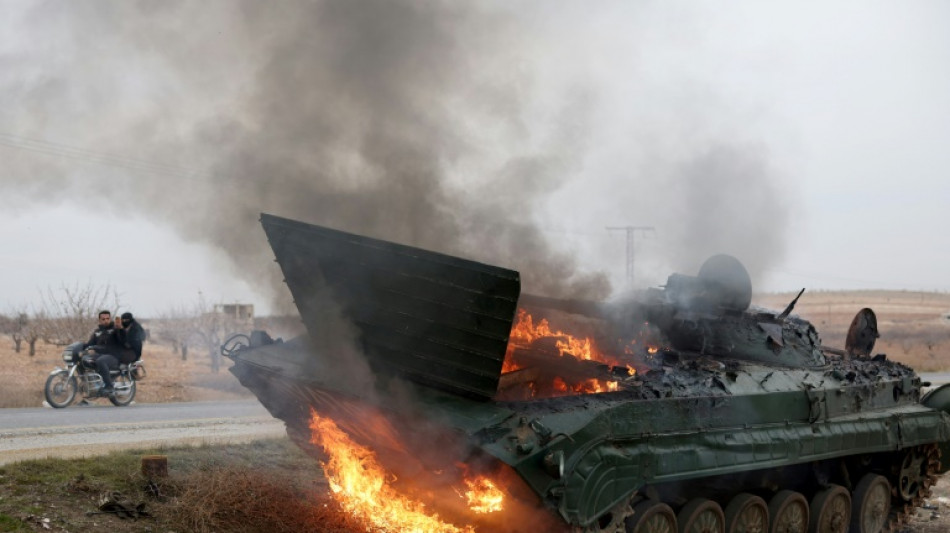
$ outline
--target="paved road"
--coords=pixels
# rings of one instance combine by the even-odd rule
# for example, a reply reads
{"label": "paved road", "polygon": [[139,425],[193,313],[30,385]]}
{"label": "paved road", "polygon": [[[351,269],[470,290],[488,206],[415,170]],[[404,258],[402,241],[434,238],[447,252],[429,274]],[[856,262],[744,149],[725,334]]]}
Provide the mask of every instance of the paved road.
{"label": "paved road", "polygon": [[[91,456],[119,449],[159,447],[180,444],[189,444],[243,442],[286,435],[283,423],[271,417],[257,400],[148,404],[139,404],[118,408],[100,399],[88,406],[75,405],[65,409],[35,408],[0,409],[0,464],[34,458]],[[933,387],[950,382],[950,372],[921,373],[922,380],[931,382]]]}
{"label": "paved road", "polygon": [[82,406],[75,405],[65,409],[35,408],[0,409],[0,464],[34,458],[91,456],[119,449],[157,447],[166,445],[241,442],[285,435],[283,423],[273,417],[254,399],[241,401],[140,404],[119,408],[105,402]]}

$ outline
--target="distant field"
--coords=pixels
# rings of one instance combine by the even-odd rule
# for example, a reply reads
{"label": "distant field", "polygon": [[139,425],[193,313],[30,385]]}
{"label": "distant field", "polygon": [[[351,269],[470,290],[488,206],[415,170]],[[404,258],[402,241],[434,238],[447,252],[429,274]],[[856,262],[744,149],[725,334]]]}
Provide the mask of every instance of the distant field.
{"label": "distant field", "polygon": [[[848,327],[855,314],[863,307],[871,307],[877,315],[880,334],[874,353],[883,353],[920,371],[935,371],[950,370],[950,319],[945,318],[950,311],[950,294],[898,291],[807,291],[797,303],[794,313],[812,322],[818,330],[826,346],[843,348]],[[220,373],[211,373],[208,353],[192,349],[186,362],[164,345],[147,342],[143,356],[149,376],[139,386],[137,400],[144,402],[195,401],[217,399],[233,399],[251,396],[227,370],[230,362],[224,359]],[[27,356],[25,344],[20,354],[14,353],[12,339],[0,335],[0,381],[0,408],[38,406],[43,402],[43,386],[48,373],[57,365],[63,365],[60,357],[61,347],[39,344],[35,357]],[[794,297],[793,293],[755,295],[753,305],[780,310]]]}
{"label": "distant field", "polygon": [[[938,371],[950,369],[950,319],[946,318],[950,310],[950,293],[869,290],[865,291],[806,291],[797,304],[793,313],[812,322],[818,330],[825,345],[840,348],[844,347],[846,334],[852,320],[859,310],[866,307],[871,308],[877,317],[880,336],[875,347],[874,353],[885,353],[890,359],[902,362],[920,371]],[[756,295],[753,299],[753,305],[781,310],[795,297],[794,293]]]}

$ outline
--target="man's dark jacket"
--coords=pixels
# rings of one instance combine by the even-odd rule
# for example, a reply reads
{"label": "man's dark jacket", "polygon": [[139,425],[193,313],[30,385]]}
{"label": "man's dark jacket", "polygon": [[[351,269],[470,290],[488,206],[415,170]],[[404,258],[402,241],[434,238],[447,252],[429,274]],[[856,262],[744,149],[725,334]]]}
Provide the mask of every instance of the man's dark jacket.
{"label": "man's dark jacket", "polygon": [[83,349],[95,346],[100,347],[116,347],[116,342],[115,329],[111,323],[108,325],[100,325],[93,331],[88,341],[83,345]]}
{"label": "man's dark jacket", "polygon": [[137,321],[133,319],[127,328],[121,329],[116,329],[116,338],[122,348],[117,356],[121,363],[126,364],[132,363],[141,357],[142,349],[145,338],[145,331]]}

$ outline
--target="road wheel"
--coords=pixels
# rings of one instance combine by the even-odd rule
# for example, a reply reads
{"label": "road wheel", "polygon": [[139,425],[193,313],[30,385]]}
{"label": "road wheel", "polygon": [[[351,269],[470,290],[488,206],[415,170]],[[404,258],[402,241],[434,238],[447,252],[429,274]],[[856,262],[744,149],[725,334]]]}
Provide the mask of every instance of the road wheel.
{"label": "road wheel", "polygon": [[921,484],[926,477],[925,471],[926,463],[926,457],[919,448],[906,451],[898,475],[898,488],[901,498],[906,501],[911,501],[918,493],[921,489]]}
{"label": "road wheel", "polygon": [[770,501],[768,510],[771,521],[769,533],[806,533],[809,521],[809,510],[807,500],[799,493],[788,490],[784,490],[777,493]]}
{"label": "road wheel", "polygon": [[677,527],[676,517],[672,509],[667,505],[661,502],[654,500],[645,500],[636,505],[633,509],[633,514],[625,520],[625,524],[627,533],[676,533]]}
{"label": "road wheel", "polygon": [[126,373],[121,373],[114,378],[114,393],[108,399],[116,406],[128,406],[133,400],[136,393],[136,382]]}
{"label": "road wheel", "polygon": [[891,505],[891,486],[886,477],[873,474],[866,474],[859,482],[852,496],[852,521],[850,533],[882,533],[886,525]]}
{"label": "road wheel", "polygon": [[845,533],[850,529],[851,513],[851,498],[847,489],[838,485],[830,485],[829,487],[818,492],[813,498],[811,504],[811,517],[809,531],[813,533]]}
{"label": "road wheel", "polygon": [[75,377],[70,377],[67,371],[63,370],[50,375],[47,379],[44,389],[45,398],[49,405],[55,408],[64,408],[70,405],[76,397],[77,391],[77,383]]}
{"label": "road wheel", "polygon": [[682,508],[677,516],[677,521],[679,525],[679,533],[723,533],[725,521],[723,511],[717,503],[711,500],[697,498],[689,502]]}
{"label": "road wheel", "polygon": [[768,506],[762,498],[748,493],[743,493],[733,498],[725,509],[725,533],[767,533],[769,522]]}

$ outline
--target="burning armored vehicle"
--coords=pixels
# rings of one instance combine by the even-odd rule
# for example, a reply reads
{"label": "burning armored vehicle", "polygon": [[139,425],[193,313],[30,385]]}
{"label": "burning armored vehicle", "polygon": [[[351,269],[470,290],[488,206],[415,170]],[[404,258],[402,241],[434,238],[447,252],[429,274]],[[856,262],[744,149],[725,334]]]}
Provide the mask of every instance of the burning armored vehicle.
{"label": "burning armored vehicle", "polygon": [[950,441],[950,387],[929,391],[912,369],[871,352],[878,334],[873,311],[861,309],[841,350],[823,346],[813,325],[791,314],[794,301],[781,313],[751,308],[751,283],[743,266],[730,256],[714,256],[693,276],[673,274],[663,288],[650,289],[626,301],[605,303],[557,299],[521,294],[519,272],[264,214],[261,222],[310,336],[282,343],[261,332],[233,338],[221,350],[235,362],[231,370],[287,428],[295,443],[323,459],[334,491],[350,492],[345,461],[335,455],[341,446],[354,451],[359,475],[378,467],[395,492],[367,496],[372,501],[406,497],[426,503],[438,525],[395,525],[387,511],[368,511],[382,530],[450,531],[721,532],[877,532],[898,529],[949,465],[940,460]]}

